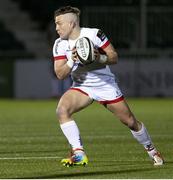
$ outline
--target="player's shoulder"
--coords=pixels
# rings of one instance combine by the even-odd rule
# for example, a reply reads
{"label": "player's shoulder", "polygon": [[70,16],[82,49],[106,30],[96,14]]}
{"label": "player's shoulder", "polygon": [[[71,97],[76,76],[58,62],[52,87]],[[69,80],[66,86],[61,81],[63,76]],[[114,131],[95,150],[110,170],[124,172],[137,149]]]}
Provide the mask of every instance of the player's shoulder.
{"label": "player's shoulder", "polygon": [[82,28],[82,34],[88,36],[86,35],[91,36],[92,36],[96,37],[102,41],[106,38],[106,36],[102,29],[96,28],[87,28],[89,27],[85,28],[86,27]]}
{"label": "player's shoulder", "polygon": [[55,40],[53,48],[53,51],[57,53],[59,50],[59,49],[63,50],[61,49],[66,49],[68,46],[68,41],[66,40],[64,40],[60,38],[59,38]]}
{"label": "player's shoulder", "polygon": [[101,29],[96,28],[84,27],[82,27],[81,30],[83,33],[95,33],[95,34]]}
{"label": "player's shoulder", "polygon": [[55,40],[53,48],[53,53],[57,55],[57,53],[58,55],[60,51],[63,52],[61,51],[66,51],[67,47],[68,49],[68,44],[67,40],[64,40],[60,38],[59,38]]}

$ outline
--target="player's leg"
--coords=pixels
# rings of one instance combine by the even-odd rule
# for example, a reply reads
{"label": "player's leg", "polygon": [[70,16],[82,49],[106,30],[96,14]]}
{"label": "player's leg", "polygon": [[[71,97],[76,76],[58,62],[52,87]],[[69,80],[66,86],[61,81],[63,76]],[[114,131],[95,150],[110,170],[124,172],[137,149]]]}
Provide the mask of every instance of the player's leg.
{"label": "player's leg", "polygon": [[143,123],[142,123],[137,120],[136,119],[125,100],[123,100],[117,103],[107,104],[107,109],[109,110],[120,119],[120,121],[130,128],[131,131],[135,139],[141,144],[142,144],[148,153],[151,159],[152,158],[154,162],[154,165],[162,165],[163,163],[163,159],[158,151],[157,151],[152,142],[148,132]]}
{"label": "player's leg", "polygon": [[77,125],[73,119],[72,116],[72,114],[86,107],[90,104],[91,104],[93,100],[89,98],[89,96],[78,91],[72,90],[68,90],[61,98],[58,104],[56,111],[58,117],[59,123],[60,121],[60,126],[64,134],[72,148],[72,153],[70,158],[63,159],[61,162],[62,164],[66,166],[77,165],[84,165],[88,163],[88,160],[84,152],[79,130]]}

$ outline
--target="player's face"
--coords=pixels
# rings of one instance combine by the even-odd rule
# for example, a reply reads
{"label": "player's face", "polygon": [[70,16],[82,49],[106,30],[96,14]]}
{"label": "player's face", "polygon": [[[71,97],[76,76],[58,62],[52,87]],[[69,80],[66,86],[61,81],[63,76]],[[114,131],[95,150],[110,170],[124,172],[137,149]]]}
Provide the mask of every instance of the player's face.
{"label": "player's face", "polygon": [[55,18],[56,30],[59,35],[61,39],[68,39],[69,36],[72,30],[71,22],[69,21],[65,15],[62,15],[58,16]]}

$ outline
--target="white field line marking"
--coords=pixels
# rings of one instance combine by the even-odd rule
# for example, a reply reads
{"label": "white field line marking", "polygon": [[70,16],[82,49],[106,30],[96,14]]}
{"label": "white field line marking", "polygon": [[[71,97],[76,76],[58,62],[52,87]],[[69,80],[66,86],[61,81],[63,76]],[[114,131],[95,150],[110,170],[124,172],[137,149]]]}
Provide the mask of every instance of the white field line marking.
{"label": "white field line marking", "polygon": [[[52,137],[54,138],[42,136],[38,137],[39,136],[35,137],[35,136],[33,137],[0,137],[0,142],[9,142],[14,141],[12,142],[16,141],[18,142],[26,140],[26,144],[27,143],[31,141],[45,140],[45,141],[49,140],[49,142],[52,141],[52,142],[63,139],[65,138],[63,136],[59,137]],[[125,135],[116,134],[108,135],[102,135],[104,134],[96,135],[92,134],[90,135],[84,135],[85,138],[99,139],[104,138],[102,139],[109,138],[116,138],[114,139],[122,138],[131,139],[132,137],[133,136]],[[151,136],[156,137],[172,137],[172,134],[155,134],[154,136],[154,134]]]}
{"label": "white field line marking", "polygon": [[56,156],[52,157],[54,156],[50,157],[52,156],[48,157],[0,157],[0,160],[31,160],[44,159],[59,159],[63,157]]}

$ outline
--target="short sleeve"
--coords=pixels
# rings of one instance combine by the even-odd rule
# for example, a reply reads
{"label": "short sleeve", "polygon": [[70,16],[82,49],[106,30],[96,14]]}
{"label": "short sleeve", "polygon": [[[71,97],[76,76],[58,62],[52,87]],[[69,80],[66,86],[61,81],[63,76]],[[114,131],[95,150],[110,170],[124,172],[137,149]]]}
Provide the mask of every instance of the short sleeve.
{"label": "short sleeve", "polygon": [[66,52],[64,48],[63,43],[61,40],[62,39],[57,39],[54,44],[53,49],[53,55],[54,61],[58,60],[62,60],[67,59],[65,52]]}
{"label": "short sleeve", "polygon": [[105,34],[102,30],[98,29],[98,31],[96,33],[96,43],[99,48],[102,49],[106,48],[110,43],[110,42]]}

